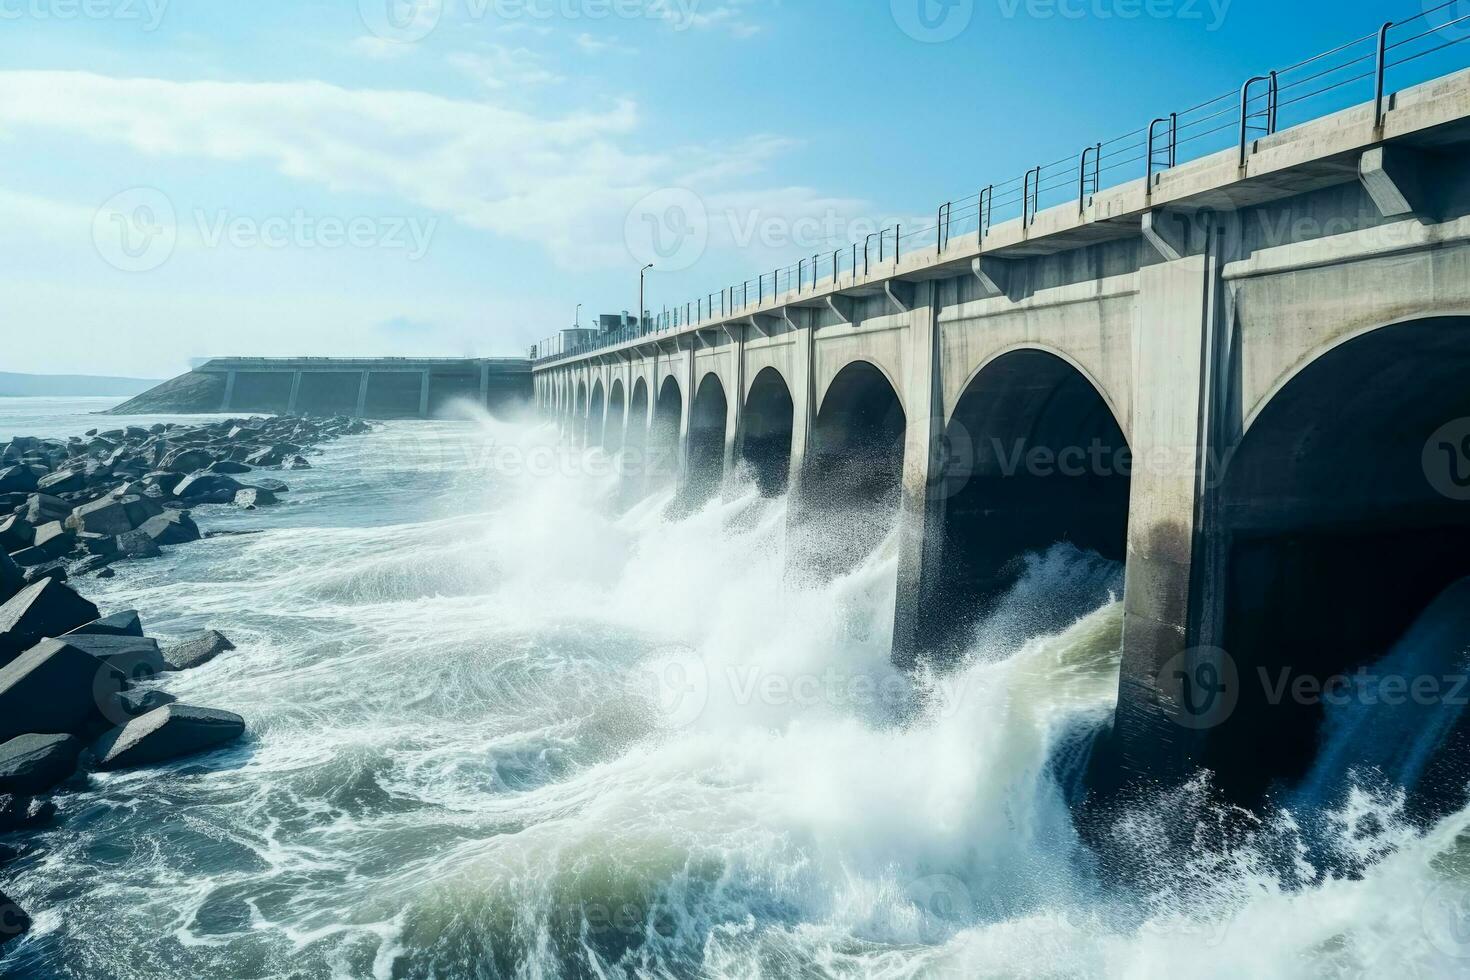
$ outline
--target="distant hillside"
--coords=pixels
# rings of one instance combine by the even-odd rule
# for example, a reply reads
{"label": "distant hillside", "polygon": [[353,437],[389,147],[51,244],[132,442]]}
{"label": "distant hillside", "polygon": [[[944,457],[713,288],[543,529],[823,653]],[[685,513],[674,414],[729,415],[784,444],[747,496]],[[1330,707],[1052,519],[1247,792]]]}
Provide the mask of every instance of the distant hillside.
{"label": "distant hillside", "polygon": [[107,396],[126,397],[136,395],[158,384],[155,380],[109,377],[62,375],[34,375],[0,372],[0,396],[21,397],[54,396],[98,397]]}

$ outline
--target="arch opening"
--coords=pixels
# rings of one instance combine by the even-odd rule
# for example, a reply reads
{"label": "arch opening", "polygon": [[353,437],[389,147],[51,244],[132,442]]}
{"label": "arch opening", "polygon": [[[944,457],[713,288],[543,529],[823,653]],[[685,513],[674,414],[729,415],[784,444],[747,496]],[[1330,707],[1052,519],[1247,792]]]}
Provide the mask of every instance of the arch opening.
{"label": "arch opening", "polygon": [[1221,644],[1240,677],[1240,698],[1227,719],[1211,731],[1204,756],[1226,795],[1249,804],[1282,790],[1319,805],[1337,805],[1353,768],[1408,791],[1412,811],[1432,816],[1463,805],[1470,772],[1466,711],[1447,685],[1466,672],[1466,639],[1470,632],[1470,317],[1433,318],[1381,328],[1323,354],[1288,382],[1263,409],[1226,463],[1217,496],[1218,529],[1211,537],[1220,594]]}
{"label": "arch opening", "polygon": [[640,377],[634,383],[628,409],[628,421],[625,448],[631,451],[641,452],[647,447],[649,423],[649,388],[645,379]]}
{"label": "arch opening", "polygon": [[[882,372],[869,362],[857,361],[844,367],[830,384],[812,429],[812,443],[801,476],[799,515],[815,532],[803,537],[802,550],[819,574],[833,575],[848,571],[870,554],[894,528],[900,499],[906,419],[901,400]],[[840,525],[841,533],[830,533]]]}
{"label": "arch opening", "polygon": [[677,475],[679,442],[683,419],[682,395],[677,381],[671,376],[665,379],[659,389],[650,430],[647,456],[648,476],[652,484],[662,484],[673,480]]}
{"label": "arch opening", "polygon": [[615,379],[610,386],[607,412],[604,430],[604,447],[608,453],[615,454],[621,451],[623,447],[626,412],[626,400],[623,382],[619,379]]}
{"label": "arch opening", "polygon": [[1090,380],[1063,358],[1033,348],[1006,352],[977,373],[958,402],[946,429],[941,474],[931,490],[942,503],[941,558],[928,570],[922,617],[925,645],[934,652],[960,653],[973,642],[976,625],[990,616],[1039,554],[1063,542],[1107,560],[1083,569],[1068,568],[1067,578],[1041,600],[1013,612],[1024,620],[1013,625],[1031,632],[1061,629],[1104,599],[1126,556],[1131,460],[1126,439],[1109,406]]}
{"label": "arch opening", "polygon": [[572,414],[569,427],[570,435],[573,444],[579,446],[584,444],[587,424],[588,398],[588,391],[585,381],[577,381],[574,398],[572,404]]}
{"label": "arch opening", "polygon": [[605,390],[600,379],[593,383],[588,418],[588,446],[602,446],[604,442],[604,425],[606,410]]}
{"label": "arch opening", "polygon": [[784,379],[776,369],[768,367],[757,374],[746,400],[741,429],[739,459],[743,466],[748,467],[762,496],[772,497],[785,493],[789,482],[794,424],[794,403]]}
{"label": "arch opening", "polygon": [[710,373],[700,382],[690,412],[688,459],[688,478],[685,495],[687,504],[697,505],[709,500],[717,491],[723,478],[725,444],[727,431],[728,403],[722,384],[716,374]]}

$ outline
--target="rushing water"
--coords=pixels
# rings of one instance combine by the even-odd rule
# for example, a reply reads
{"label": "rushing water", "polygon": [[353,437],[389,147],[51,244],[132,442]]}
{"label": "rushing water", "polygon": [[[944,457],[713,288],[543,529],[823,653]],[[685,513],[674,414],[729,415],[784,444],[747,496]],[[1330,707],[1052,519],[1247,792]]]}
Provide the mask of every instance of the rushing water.
{"label": "rushing water", "polygon": [[[785,568],[785,504],[741,492],[673,521],[661,496],[624,511],[600,453],[561,453],[550,427],[482,421],[403,423],[328,445],[313,470],[288,474],[289,502],[270,510],[199,509],[204,529],[259,532],[211,538],[82,586],[106,610],[136,606],[153,634],[168,638],[210,625],[228,631],[240,650],[168,683],[185,701],[240,711],[251,723],[243,745],[163,770],[95,776],[59,799],[63,821],[0,880],[37,918],[35,933],[0,962],[0,974],[30,977],[808,977],[1464,975],[1470,968],[1470,905],[1464,897],[1470,812],[1411,831],[1392,792],[1342,786],[1328,849],[1359,857],[1352,876],[1313,865],[1288,813],[1185,861],[1163,862],[1157,818],[1190,810],[1189,789],[1121,821],[1115,831],[1144,863],[1160,854],[1152,888],[1104,881],[1071,826],[1060,759],[1109,716],[1116,695],[1121,625],[1119,569],[1063,546],[1031,558],[1028,573],[978,637],[969,664],[947,676],[910,678],[888,666],[895,579],[891,543],[839,580],[809,584]],[[93,404],[35,401],[0,403],[0,435],[80,433]],[[1081,608],[1060,633],[1040,634],[1028,622],[1055,622],[1058,595]]]}

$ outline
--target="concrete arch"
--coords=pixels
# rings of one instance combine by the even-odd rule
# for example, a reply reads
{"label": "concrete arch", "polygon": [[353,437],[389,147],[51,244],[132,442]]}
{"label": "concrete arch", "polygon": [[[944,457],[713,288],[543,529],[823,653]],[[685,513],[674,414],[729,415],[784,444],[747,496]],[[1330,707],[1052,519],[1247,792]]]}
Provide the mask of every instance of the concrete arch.
{"label": "concrete arch", "polygon": [[704,374],[697,387],[690,408],[688,444],[688,475],[685,497],[690,504],[697,505],[709,500],[718,489],[723,478],[723,473],[729,406],[724,384],[717,371],[709,371]]}
{"label": "concrete arch", "polygon": [[795,415],[794,399],[787,381],[777,368],[770,366],[762,369],[749,383],[744,407],[742,427],[737,455],[740,464],[748,468],[763,496],[771,497],[778,496],[786,491],[790,477]]}
{"label": "concrete arch", "polygon": [[1065,362],[1079,375],[1084,378],[1104,402],[1126,438],[1130,430],[1131,420],[1122,408],[1122,404],[1108,389],[1101,378],[1071,353],[1060,347],[1032,341],[1027,341],[999,348],[981,361],[964,380],[951,404],[946,406],[944,422],[947,426],[953,421],[961,400],[971,391],[976,381],[985,371],[1002,358],[1020,351],[1034,351],[1051,356]]}
{"label": "concrete arch", "polygon": [[585,379],[579,378],[576,382],[570,422],[571,437],[575,445],[581,445],[585,443],[589,397]]}
{"label": "concrete arch", "polygon": [[609,389],[607,410],[605,423],[604,448],[610,453],[617,453],[622,450],[624,442],[624,433],[627,422],[627,401],[624,383],[621,378],[613,378]]}
{"label": "concrete arch", "polygon": [[819,417],[826,407],[828,396],[839,381],[849,369],[859,366],[865,366],[877,372],[887,384],[902,409],[907,412],[903,397],[904,386],[897,380],[895,373],[878,359],[863,357],[856,357],[846,361],[823,383],[819,385],[814,398],[816,412]]}
{"label": "concrete arch", "polygon": [[[990,613],[1026,570],[1026,559],[1064,541],[1120,565],[1126,558],[1132,460],[1121,423],[1099,388],[1072,360],[1032,345],[1019,345],[991,359],[970,379],[946,425],[942,463],[929,491],[940,521],[939,556],[926,579],[920,608],[922,644],[932,650],[961,654],[972,641],[974,625]],[[1023,628],[1033,634],[1061,629],[1107,597],[1096,593],[1097,580],[1080,575],[1031,608],[1013,612],[1028,618]],[[1104,564],[1097,569],[1097,578],[1105,580],[1110,573]]]}
{"label": "concrete arch", "polygon": [[[1412,670],[1427,676],[1453,672],[1463,651],[1463,627],[1452,638],[1422,618],[1449,590],[1466,587],[1470,565],[1470,316],[1411,318],[1345,335],[1295,371],[1256,412],[1222,468],[1218,486],[1209,488],[1219,520],[1212,537],[1217,570],[1212,612],[1221,624],[1221,643],[1242,678],[1309,677],[1320,683],[1374,669],[1391,652],[1412,641]],[[1260,683],[1243,683],[1235,710],[1211,732],[1204,759],[1228,794],[1247,803],[1305,779],[1319,760],[1327,708],[1323,700],[1273,699]],[[1411,729],[1387,714],[1376,725],[1401,734],[1378,741],[1403,745],[1358,745],[1349,763],[1377,767],[1409,790],[1411,807],[1432,816],[1463,805],[1470,772],[1470,720],[1448,724],[1437,749],[1417,756],[1416,768],[1393,771],[1407,760],[1394,754],[1411,740]]]}
{"label": "concrete arch", "polygon": [[899,513],[907,420],[897,389],[879,367],[866,360],[853,360],[834,377],[812,427],[810,444],[801,475],[799,512],[814,532],[802,546],[818,574],[830,575],[845,572],[869,555],[892,530]]}
{"label": "concrete arch", "polygon": [[647,445],[647,475],[651,484],[656,485],[668,483],[677,479],[679,471],[680,443],[684,425],[683,395],[676,377],[670,374],[663,378],[654,404]]}
{"label": "concrete arch", "polygon": [[606,391],[601,377],[595,377],[592,384],[591,399],[588,416],[588,444],[594,446],[602,446],[604,442],[604,429],[606,418]]}

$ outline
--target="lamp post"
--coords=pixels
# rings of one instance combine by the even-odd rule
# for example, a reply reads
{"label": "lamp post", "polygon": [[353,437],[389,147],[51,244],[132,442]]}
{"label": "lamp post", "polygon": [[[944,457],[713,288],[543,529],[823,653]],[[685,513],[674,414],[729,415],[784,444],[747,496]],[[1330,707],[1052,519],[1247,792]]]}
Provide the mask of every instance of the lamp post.
{"label": "lamp post", "polygon": [[638,325],[638,331],[640,335],[645,332],[644,311],[644,284],[646,272],[654,267],[654,263],[649,263],[639,271],[639,302],[637,311]]}
{"label": "lamp post", "polygon": [[579,303],[576,307],[576,311],[574,319],[574,324],[575,328],[580,329],[580,310],[584,304]]}

